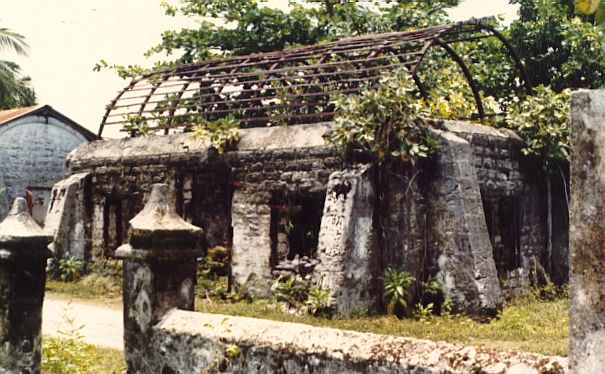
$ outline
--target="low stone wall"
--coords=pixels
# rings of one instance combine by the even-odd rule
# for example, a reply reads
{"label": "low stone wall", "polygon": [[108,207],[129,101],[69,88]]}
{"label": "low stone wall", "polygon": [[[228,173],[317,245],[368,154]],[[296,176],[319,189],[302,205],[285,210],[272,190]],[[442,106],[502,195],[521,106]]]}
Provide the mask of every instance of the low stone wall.
{"label": "low stone wall", "polygon": [[150,369],[157,373],[192,373],[215,372],[258,373],[286,372],[291,373],[415,373],[487,373],[493,374],[508,373],[539,373],[558,374],[567,372],[567,359],[559,357],[550,357],[529,353],[512,352],[454,344],[316,327],[300,324],[173,310],[154,328],[153,341],[155,355],[147,359],[151,364]]}

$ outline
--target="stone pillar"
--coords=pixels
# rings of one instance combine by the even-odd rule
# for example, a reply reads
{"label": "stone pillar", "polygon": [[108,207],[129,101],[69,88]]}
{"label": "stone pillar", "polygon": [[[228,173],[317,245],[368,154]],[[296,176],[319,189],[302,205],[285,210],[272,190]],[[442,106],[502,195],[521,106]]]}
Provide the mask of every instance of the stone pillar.
{"label": "stone pillar", "polygon": [[116,256],[124,260],[123,302],[124,306],[124,351],[129,373],[155,373],[148,359],[153,353],[149,349],[152,338],[152,329],[170,309],[194,310],[194,289],[196,281],[196,266],[195,259],[204,255],[201,229],[188,223],[178,216],[172,203],[169,186],[165,184],[154,184],[148,201],[143,210],[131,220],[127,244],[120,246],[116,252]]}
{"label": "stone pillar", "polygon": [[52,237],[46,234],[27,212],[25,199],[17,198],[8,216],[0,225],[0,368],[2,373],[39,373],[41,357],[41,334],[42,312],[46,275],[46,260],[52,255],[47,246],[52,241]]}
{"label": "stone pillar", "polygon": [[231,270],[234,283],[238,286],[245,286],[251,291],[261,296],[268,296],[273,279],[271,273],[271,237],[270,233],[271,221],[271,209],[267,203],[260,203],[245,191],[236,189],[233,196],[232,209],[233,243],[232,248]]}
{"label": "stone pillar", "polygon": [[501,293],[481,199],[480,188],[476,172],[474,156],[469,142],[451,133],[441,132],[440,151],[436,157],[435,174],[432,183],[432,198],[429,204],[429,216],[432,222],[430,237],[431,252],[439,254],[437,261],[439,268],[438,278],[443,286],[446,294],[453,299],[454,310],[479,315],[495,315],[501,304]]}
{"label": "stone pillar", "polygon": [[605,90],[583,91],[572,93],[571,110],[572,157],[571,168],[570,245],[570,346],[569,359],[571,373],[605,373],[605,367]]}
{"label": "stone pillar", "polygon": [[365,166],[359,169],[347,170],[333,173],[330,177],[319,234],[317,256],[319,262],[313,274],[315,282],[332,291],[331,302],[338,314],[347,316],[356,308],[370,308],[378,302],[380,293],[376,291],[374,282],[380,274],[377,263],[376,246],[373,223],[375,194],[370,166]]}

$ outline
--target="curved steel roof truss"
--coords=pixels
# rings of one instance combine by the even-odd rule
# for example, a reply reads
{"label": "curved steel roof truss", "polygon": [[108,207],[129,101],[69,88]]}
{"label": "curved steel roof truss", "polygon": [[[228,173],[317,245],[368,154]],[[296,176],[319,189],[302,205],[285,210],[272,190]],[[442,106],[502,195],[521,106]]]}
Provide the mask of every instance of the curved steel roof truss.
{"label": "curved steel roof truss", "polygon": [[99,138],[107,126],[123,126],[134,118],[147,124],[149,130],[166,134],[172,131],[186,131],[196,122],[232,116],[244,127],[322,122],[332,120],[335,114],[330,99],[339,94],[356,94],[378,82],[385,70],[403,69],[411,75],[421,94],[427,96],[426,89],[419,75],[423,60],[432,47],[439,46],[459,66],[473,93],[477,110],[474,117],[482,118],[486,115],[479,90],[468,66],[452,45],[459,41],[476,39],[488,36],[500,40],[510,55],[525,90],[530,94],[532,89],[521,60],[504,36],[483,20],[474,20],[410,31],[370,35],[344,39],[338,41],[281,51],[244,56],[234,56],[155,71],[134,79],[108,106],[99,129]]}

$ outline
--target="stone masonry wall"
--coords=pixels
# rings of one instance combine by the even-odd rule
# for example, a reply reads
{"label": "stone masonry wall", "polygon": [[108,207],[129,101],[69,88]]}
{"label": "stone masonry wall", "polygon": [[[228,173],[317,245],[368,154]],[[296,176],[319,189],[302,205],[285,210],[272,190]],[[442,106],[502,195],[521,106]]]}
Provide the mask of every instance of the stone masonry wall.
{"label": "stone masonry wall", "polygon": [[87,140],[84,136],[67,125],[51,117],[35,116],[27,116],[0,127],[0,184],[0,219],[4,218],[13,200],[17,197],[24,197],[27,187],[39,187],[51,189],[53,184],[61,180],[65,173],[64,161],[69,152]]}
{"label": "stone masonry wall", "polygon": [[[89,173],[92,181],[90,219],[93,256],[110,255],[124,241],[129,220],[142,208],[152,183],[163,182],[171,185],[177,212],[188,221],[203,228],[210,246],[225,245],[231,248],[233,282],[241,285],[253,278],[257,280],[256,289],[267,291],[270,280],[285,268],[293,269],[302,264],[312,270],[317,263],[315,248],[298,251],[307,258],[293,257],[285,228],[296,211],[311,206],[304,214],[317,214],[316,222],[304,222],[309,234],[317,240],[329,176],[346,168],[348,162],[323,138],[331,129],[331,123],[298,126],[242,129],[237,147],[220,155],[206,144],[192,139],[189,134],[92,142],[74,151],[68,159],[69,174]],[[543,261],[545,248],[544,217],[541,203],[533,207],[523,198],[532,191],[542,191],[521,164],[520,139],[512,132],[462,123],[446,122],[447,133],[468,142],[470,153],[467,157],[477,185],[466,193],[481,194],[484,211],[491,210],[491,225],[474,225],[475,231],[488,230],[488,242],[478,241],[486,254],[494,249],[499,273],[504,277],[517,270],[527,276],[530,262],[526,257],[535,255]],[[378,245],[372,272],[377,275],[390,266],[408,268],[420,282],[434,277],[443,269],[438,254],[444,250],[434,235],[437,210],[435,191],[449,186],[434,186],[440,183],[453,183],[444,175],[436,179],[437,164],[431,160],[412,167],[395,163],[382,165],[370,181],[376,189],[373,223]],[[553,259],[565,269],[566,259],[561,256]],[[477,214],[483,210],[480,203],[471,210]],[[454,214],[451,219],[465,221],[465,216]],[[565,247],[565,240],[554,240],[556,246]],[[552,256],[567,253],[555,247]],[[454,152],[447,156],[453,160],[462,156]],[[477,216],[478,222],[487,218]]]}

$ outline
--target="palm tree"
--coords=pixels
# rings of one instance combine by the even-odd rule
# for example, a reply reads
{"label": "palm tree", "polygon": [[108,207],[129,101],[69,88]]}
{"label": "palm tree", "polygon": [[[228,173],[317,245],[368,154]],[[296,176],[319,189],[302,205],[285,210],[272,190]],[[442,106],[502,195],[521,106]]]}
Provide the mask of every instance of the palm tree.
{"label": "palm tree", "polygon": [[14,32],[7,28],[0,28],[0,49],[9,48],[15,52],[21,55],[27,55],[26,51],[29,47],[25,40],[23,36],[19,34]]}
{"label": "palm tree", "polygon": [[[30,86],[30,78],[22,76],[19,65],[13,62],[4,60],[0,60],[0,109],[6,109],[31,105],[35,104],[35,94],[33,90]],[[0,50],[9,49],[20,55],[27,55],[27,50],[29,47],[23,36],[6,28],[0,28]]]}

